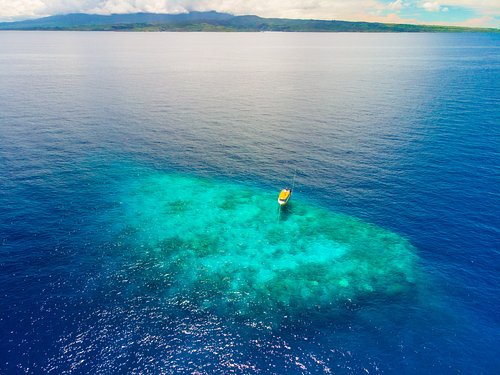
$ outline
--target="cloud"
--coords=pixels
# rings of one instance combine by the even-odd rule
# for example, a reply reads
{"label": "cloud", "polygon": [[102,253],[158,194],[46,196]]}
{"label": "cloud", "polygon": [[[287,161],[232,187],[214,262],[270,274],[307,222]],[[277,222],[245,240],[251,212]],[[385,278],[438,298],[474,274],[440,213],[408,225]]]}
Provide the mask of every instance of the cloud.
{"label": "cloud", "polygon": [[406,5],[404,4],[403,4],[402,0],[397,0],[387,5],[388,9],[396,11],[400,11]]}
{"label": "cloud", "polygon": [[264,17],[277,17],[290,18],[363,21],[397,19],[396,14],[400,14],[401,22],[408,23],[415,20],[404,18],[404,14],[418,7],[430,12],[438,12],[444,16],[447,11],[458,7],[469,9],[473,12],[475,20],[488,19],[490,23],[500,18],[500,0],[445,0],[443,5],[437,0],[0,0],[0,21],[4,21],[40,17],[58,14],[75,13],[80,12],[102,14],[143,12],[164,13],[183,13],[191,11],[205,11],[212,10],[239,15],[246,14],[252,14]]}
{"label": "cloud", "polygon": [[438,12],[441,10],[441,6],[438,2],[434,1],[435,2],[423,2],[420,6],[425,10],[429,12]]}
{"label": "cloud", "polygon": [[485,16],[483,17],[473,18],[463,22],[459,25],[470,27],[498,27],[498,21],[496,21],[494,17],[489,16]]}
{"label": "cloud", "polygon": [[424,24],[426,23],[414,18],[403,18],[399,15],[395,13],[390,13],[385,15],[365,15],[364,20],[367,22],[392,23],[390,24]]}
{"label": "cloud", "polygon": [[185,13],[193,10],[200,11],[214,10],[238,15],[245,14],[253,14],[266,17],[308,18],[325,19],[339,19],[357,13],[360,8],[369,12],[383,9],[386,5],[379,0],[263,0],[116,0],[0,0],[0,19],[25,18],[77,12],[102,14],[144,12],[163,13]]}
{"label": "cloud", "polygon": [[479,14],[484,15],[488,15],[494,17],[500,17],[500,1],[496,0],[446,0],[446,7],[460,7],[472,10]]}
{"label": "cloud", "polygon": [[[490,28],[498,28],[499,26],[498,20],[493,17],[487,16],[483,16],[485,17],[480,17],[468,19],[464,21],[458,22],[450,22],[445,20],[437,21],[432,22],[433,25],[452,26],[476,27]],[[418,22],[420,24],[429,24],[428,22],[424,23]]]}

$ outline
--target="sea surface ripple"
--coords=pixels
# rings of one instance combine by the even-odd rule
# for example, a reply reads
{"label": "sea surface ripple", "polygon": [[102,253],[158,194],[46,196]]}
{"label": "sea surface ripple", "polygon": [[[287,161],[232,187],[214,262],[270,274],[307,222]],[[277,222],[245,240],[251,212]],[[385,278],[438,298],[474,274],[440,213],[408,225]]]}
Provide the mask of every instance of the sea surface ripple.
{"label": "sea surface ripple", "polygon": [[[141,33],[1,32],[0,41],[0,373],[115,373],[424,374],[495,374],[500,366],[499,242],[500,172],[500,35],[492,34]],[[295,189],[289,209],[278,214],[276,198],[280,188],[291,183],[296,170]]]}

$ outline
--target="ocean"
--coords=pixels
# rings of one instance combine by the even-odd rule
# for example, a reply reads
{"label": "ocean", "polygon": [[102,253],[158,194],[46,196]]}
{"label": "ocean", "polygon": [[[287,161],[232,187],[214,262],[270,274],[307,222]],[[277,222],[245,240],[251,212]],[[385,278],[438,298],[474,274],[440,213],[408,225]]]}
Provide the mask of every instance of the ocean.
{"label": "ocean", "polygon": [[[3,32],[0,39],[0,373],[268,374],[496,374],[500,366],[500,190],[500,34],[220,33]],[[279,190],[293,185],[292,201],[280,211],[277,201]]]}

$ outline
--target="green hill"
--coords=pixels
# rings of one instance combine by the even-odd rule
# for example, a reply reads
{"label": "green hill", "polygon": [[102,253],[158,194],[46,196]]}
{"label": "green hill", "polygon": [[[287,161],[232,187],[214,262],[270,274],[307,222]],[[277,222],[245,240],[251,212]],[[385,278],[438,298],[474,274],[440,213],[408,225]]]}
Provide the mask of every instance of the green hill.
{"label": "green hill", "polygon": [[72,14],[52,16],[38,19],[13,22],[0,23],[0,30],[77,30],[100,31],[233,31],[245,32],[268,31],[297,32],[500,32],[500,29],[474,28],[447,26],[396,24],[361,22],[287,19],[275,18],[263,18],[256,16],[238,16],[210,11],[212,12],[194,12],[182,14],[166,14],[144,13],[103,15],[83,14]]}

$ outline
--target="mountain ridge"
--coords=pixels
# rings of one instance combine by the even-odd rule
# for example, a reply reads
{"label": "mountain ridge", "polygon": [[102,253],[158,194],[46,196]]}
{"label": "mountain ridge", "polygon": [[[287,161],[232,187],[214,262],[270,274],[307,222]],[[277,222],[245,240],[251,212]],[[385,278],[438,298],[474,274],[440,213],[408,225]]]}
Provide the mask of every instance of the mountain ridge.
{"label": "mountain ridge", "polygon": [[232,14],[210,11],[208,12],[193,12],[177,14],[149,13],[137,13],[104,15],[77,13],[50,16],[37,19],[0,23],[0,30],[71,30],[94,31],[238,31],[242,32],[269,31],[298,32],[500,32],[500,29],[488,28],[475,28],[455,26],[399,24],[351,21],[303,19],[265,18],[253,15],[245,15],[237,16]]}

